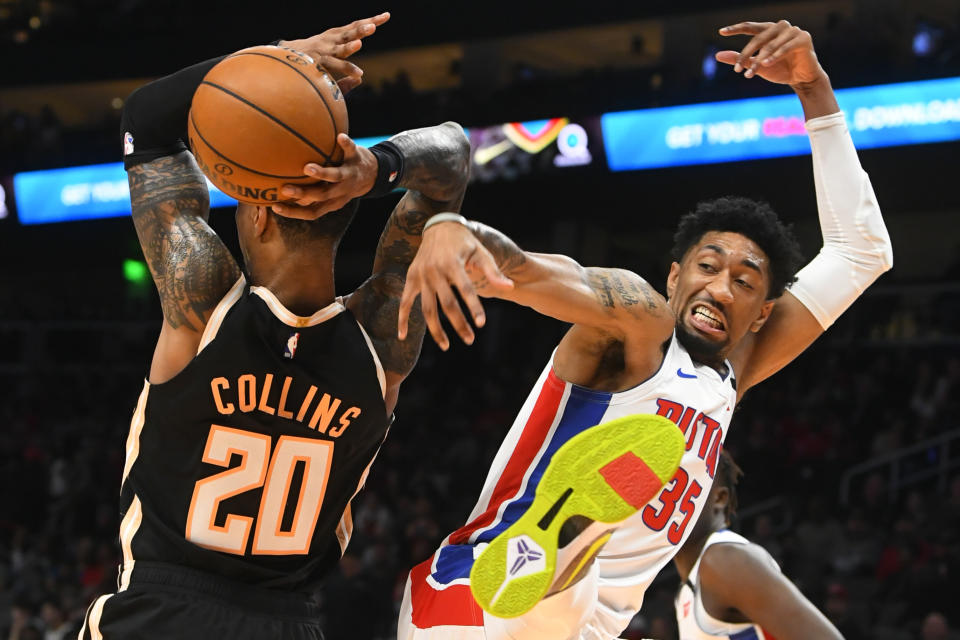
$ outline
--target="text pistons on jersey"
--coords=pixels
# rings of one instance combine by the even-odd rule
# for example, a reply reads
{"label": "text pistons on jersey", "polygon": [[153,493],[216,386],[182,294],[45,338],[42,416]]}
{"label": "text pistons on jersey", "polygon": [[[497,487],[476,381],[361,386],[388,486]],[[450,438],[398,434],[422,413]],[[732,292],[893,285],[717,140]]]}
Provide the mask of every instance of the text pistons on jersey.
{"label": "text pistons on jersey", "polygon": [[687,407],[677,402],[663,398],[657,398],[658,414],[674,422],[687,438],[685,450],[689,451],[693,448],[699,434],[699,447],[697,453],[699,458],[705,460],[707,471],[710,477],[714,477],[723,436],[723,429],[720,422],[693,407]]}
{"label": "text pistons on jersey", "polygon": [[[230,415],[238,410],[244,413],[256,411],[300,422],[312,429],[334,438],[341,436],[353,420],[361,414],[361,409],[356,406],[343,407],[343,401],[326,393],[319,394],[317,386],[311,385],[305,391],[302,385],[293,385],[293,378],[287,375],[281,384],[274,388],[274,377],[272,373],[260,376],[245,374],[238,377],[234,383],[224,377],[212,378],[210,385],[214,403],[218,412],[223,415]],[[291,394],[291,386],[297,386],[299,390]],[[334,417],[338,417],[337,423],[330,429]]]}

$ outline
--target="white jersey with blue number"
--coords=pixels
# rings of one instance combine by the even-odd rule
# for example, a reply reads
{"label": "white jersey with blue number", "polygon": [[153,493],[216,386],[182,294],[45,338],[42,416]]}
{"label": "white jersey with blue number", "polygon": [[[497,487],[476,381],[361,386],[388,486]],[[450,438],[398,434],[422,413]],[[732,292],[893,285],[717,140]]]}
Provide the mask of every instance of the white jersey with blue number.
{"label": "white jersey with blue number", "polygon": [[731,363],[727,362],[727,376],[694,361],[674,336],[671,340],[660,369],[648,380],[629,390],[614,393],[591,390],[562,380],[553,372],[553,358],[549,361],[496,455],[479,500],[465,526],[450,535],[436,555],[428,581],[436,590],[467,583],[476,545],[491,540],[519,518],[532,501],[536,487],[551,456],[567,440],[591,426],[631,414],[659,414],[675,422],[687,437],[687,448],[677,474],[653,500],[618,528],[598,556],[599,594],[596,610],[582,638],[617,637],[641,606],[646,588],[682,545],[695,522],[710,491],[720,451],[737,398]]}

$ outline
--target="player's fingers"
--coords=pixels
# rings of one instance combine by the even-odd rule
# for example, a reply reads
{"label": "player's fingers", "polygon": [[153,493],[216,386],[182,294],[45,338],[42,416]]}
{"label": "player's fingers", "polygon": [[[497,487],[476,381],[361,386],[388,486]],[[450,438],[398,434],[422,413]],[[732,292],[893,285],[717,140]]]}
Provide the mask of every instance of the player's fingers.
{"label": "player's fingers", "polygon": [[436,274],[432,279],[431,285],[435,291],[441,307],[452,327],[466,344],[472,344],[474,339],[472,328],[466,319],[446,275]]}
{"label": "player's fingers", "polygon": [[773,39],[786,28],[790,26],[785,20],[778,23],[772,24],[760,33],[754,36],[740,52],[738,59],[734,67],[734,72],[739,72],[743,69],[750,68],[753,62],[751,59],[760,48]]}
{"label": "player's fingers", "polygon": [[745,34],[748,35],[755,35],[760,33],[774,23],[768,22],[752,22],[748,21],[726,26],[719,29],[719,33],[724,36],[729,36]]}
{"label": "player's fingers", "polygon": [[309,206],[318,203],[327,201],[338,195],[330,192],[330,187],[325,185],[284,185],[281,190],[281,195],[301,206]]}
{"label": "player's fingers", "polygon": [[415,274],[408,271],[400,301],[398,312],[398,339],[402,340],[406,339],[408,331],[409,316],[414,303],[416,299],[420,294],[420,290],[418,284],[420,279]]}
{"label": "player's fingers", "polygon": [[390,20],[391,16],[390,12],[386,11],[379,14],[370,18],[370,19],[375,25],[380,26],[384,24]]}
{"label": "player's fingers", "polygon": [[308,220],[314,220],[320,217],[323,213],[312,207],[306,207],[288,203],[278,204],[272,204],[271,208],[275,213],[284,217]]}
{"label": "player's fingers", "polygon": [[363,42],[359,39],[351,39],[344,43],[333,45],[330,50],[331,55],[339,59],[344,59],[352,55],[361,49]]}
{"label": "player's fingers", "polygon": [[337,183],[342,181],[347,177],[344,169],[340,166],[324,166],[314,163],[309,163],[304,166],[304,174],[327,183]]}
{"label": "player's fingers", "polygon": [[354,76],[346,76],[337,80],[337,84],[342,94],[347,94],[354,89],[362,84],[362,77]]}
{"label": "player's fingers", "polygon": [[715,59],[719,62],[733,66],[737,61],[739,54],[737,51],[729,50],[725,50],[723,51],[718,51],[715,55]]}
{"label": "player's fingers", "polygon": [[788,26],[775,34],[775,36],[756,51],[756,54],[750,62],[750,66],[744,77],[752,77],[756,72],[758,67],[762,64],[768,65],[772,63],[770,57],[774,51],[776,51],[789,42],[795,39],[800,31],[797,27]]}
{"label": "player's fingers", "polygon": [[339,133],[337,137],[337,143],[343,151],[345,159],[354,157],[357,152],[357,147],[354,141],[345,133]]}
{"label": "player's fingers", "polygon": [[454,283],[462,299],[469,310],[474,323],[478,327],[482,327],[485,323],[485,315],[482,303],[478,294],[470,279],[465,272],[461,272],[457,277]]}
{"label": "player's fingers", "polygon": [[809,46],[810,42],[810,33],[803,30],[798,30],[798,33],[791,34],[791,37],[781,44],[764,58],[760,55],[761,63],[768,66],[776,63],[781,57],[794,48],[802,46]]}
{"label": "player's fingers", "polygon": [[374,33],[377,26],[367,19],[360,19],[348,25],[331,30],[330,35],[334,38],[335,42],[342,43],[361,38]]}
{"label": "player's fingers", "polygon": [[744,48],[740,50],[740,55],[737,56],[737,62],[733,66],[733,71],[739,72],[750,67],[751,59],[758,49],[774,38],[777,32],[777,25],[774,25],[769,28],[764,30],[751,38]]}
{"label": "player's fingers", "polygon": [[470,261],[486,278],[489,284],[497,288],[507,290],[512,289],[514,285],[513,281],[502,273],[491,253],[485,247],[480,246],[478,250],[471,256]]}
{"label": "player's fingers", "polygon": [[362,69],[353,63],[331,55],[324,55],[319,60],[320,64],[336,78],[347,77],[362,77],[363,73]]}
{"label": "player's fingers", "polygon": [[425,285],[421,287],[421,310],[424,317],[424,320],[431,335],[440,348],[445,351],[449,348],[449,340],[440,322],[437,307],[437,297],[435,292],[428,286]]}

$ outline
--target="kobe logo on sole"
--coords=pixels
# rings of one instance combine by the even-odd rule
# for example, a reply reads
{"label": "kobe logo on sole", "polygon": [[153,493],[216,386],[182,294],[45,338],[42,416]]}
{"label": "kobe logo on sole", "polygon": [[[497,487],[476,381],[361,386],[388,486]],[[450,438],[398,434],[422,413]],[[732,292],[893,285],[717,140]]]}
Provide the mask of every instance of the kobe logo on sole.
{"label": "kobe logo on sole", "polygon": [[508,545],[507,562],[509,579],[515,579],[542,571],[547,567],[543,549],[527,535],[520,535],[510,540]]}

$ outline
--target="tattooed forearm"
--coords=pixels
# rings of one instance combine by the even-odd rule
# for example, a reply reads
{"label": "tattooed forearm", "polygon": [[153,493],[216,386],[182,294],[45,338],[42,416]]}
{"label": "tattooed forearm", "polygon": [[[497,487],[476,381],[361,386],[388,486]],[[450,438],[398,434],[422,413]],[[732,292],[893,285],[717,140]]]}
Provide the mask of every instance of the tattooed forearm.
{"label": "tattooed forearm", "polygon": [[196,331],[202,330],[211,311],[241,274],[230,253],[206,222],[209,204],[205,183],[191,156],[184,152],[135,166],[128,171],[133,219],[141,245],[157,287],[165,319],[174,328],[184,327]]}
{"label": "tattooed forearm", "polygon": [[409,192],[396,207],[387,222],[382,232],[377,246],[374,265],[374,273],[389,272],[403,275],[416,254],[419,247],[425,222],[434,212],[417,207],[417,196]]}
{"label": "tattooed forearm", "polygon": [[404,286],[403,275],[389,274],[371,278],[361,289],[363,294],[353,311],[375,344],[377,353],[385,370],[405,376],[412,370],[418,359],[421,349],[426,327],[418,299],[411,310],[408,325],[408,337],[403,341],[396,339],[397,319],[400,300]]}
{"label": "tattooed forearm", "polygon": [[638,276],[632,273],[618,269],[594,268],[583,269],[583,281],[594,293],[599,303],[606,308],[622,307],[632,312],[645,307],[646,312],[655,315],[659,313],[659,305],[656,294],[647,282]]}
{"label": "tattooed forearm", "polygon": [[391,138],[391,142],[399,147],[404,156],[404,171],[399,185],[418,192],[444,210],[458,210],[469,178],[470,146],[461,126],[451,121],[437,126],[406,131]]}
{"label": "tattooed forearm", "polygon": [[373,276],[351,296],[351,308],[373,341],[384,368],[403,377],[407,375],[418,359],[426,327],[418,301],[410,311],[406,340],[397,339],[397,316],[407,271],[420,246],[425,223],[432,216],[443,211],[459,211],[469,178],[470,147],[462,128],[453,122],[438,126],[404,132],[390,139],[404,154],[404,173],[399,185],[408,189],[390,216],[379,239],[373,267]]}

